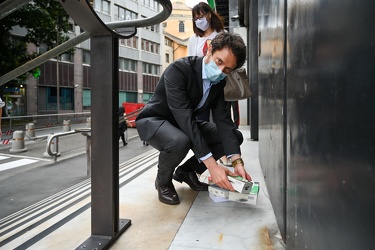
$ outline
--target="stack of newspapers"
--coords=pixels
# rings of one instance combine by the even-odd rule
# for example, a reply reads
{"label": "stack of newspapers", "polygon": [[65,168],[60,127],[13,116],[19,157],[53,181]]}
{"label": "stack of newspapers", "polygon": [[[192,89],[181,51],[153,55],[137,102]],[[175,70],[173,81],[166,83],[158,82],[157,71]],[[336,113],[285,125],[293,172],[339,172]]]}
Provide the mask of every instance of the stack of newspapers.
{"label": "stack of newspapers", "polygon": [[200,176],[200,181],[206,183],[210,185],[208,189],[209,193],[209,197],[215,202],[233,201],[247,204],[256,205],[257,203],[258,195],[260,187],[259,186],[259,182],[251,181],[246,180],[239,176],[234,177],[232,176],[227,176],[232,185],[235,190],[234,192],[221,188],[216,185],[212,182],[208,170]]}

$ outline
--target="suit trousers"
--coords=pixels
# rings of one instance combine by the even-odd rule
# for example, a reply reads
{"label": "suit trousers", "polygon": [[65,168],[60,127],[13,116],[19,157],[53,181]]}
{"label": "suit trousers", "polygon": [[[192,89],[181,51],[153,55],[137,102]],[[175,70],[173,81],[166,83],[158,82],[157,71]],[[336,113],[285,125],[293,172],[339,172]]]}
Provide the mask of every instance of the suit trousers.
{"label": "suit trousers", "polygon": [[[184,132],[167,121],[165,121],[158,129],[155,133],[154,136],[146,141],[153,147],[160,151],[158,166],[158,177],[161,184],[166,185],[171,183],[174,170],[182,161],[185,158],[192,146],[190,139]],[[199,121],[198,126],[204,139],[215,159],[216,160],[224,155],[224,150],[217,127],[214,123],[203,121]],[[202,174],[206,169],[205,165],[194,156],[193,156],[181,166],[184,171],[195,171]],[[238,130],[238,138],[241,145],[243,139],[242,135]]]}

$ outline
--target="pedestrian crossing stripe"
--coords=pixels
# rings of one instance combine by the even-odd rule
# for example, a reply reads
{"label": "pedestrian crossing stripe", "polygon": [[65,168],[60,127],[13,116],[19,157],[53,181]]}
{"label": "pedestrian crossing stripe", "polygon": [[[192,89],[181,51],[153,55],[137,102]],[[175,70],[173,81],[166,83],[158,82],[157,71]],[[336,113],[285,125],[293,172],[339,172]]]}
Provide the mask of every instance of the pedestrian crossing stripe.
{"label": "pedestrian crossing stripe", "polygon": [[[21,160],[16,160],[14,161],[1,164],[0,165],[0,171],[2,171],[10,169],[19,167],[33,163],[38,162],[38,160],[28,159],[19,159]],[[0,160],[2,160],[3,156],[0,156],[1,157]]]}

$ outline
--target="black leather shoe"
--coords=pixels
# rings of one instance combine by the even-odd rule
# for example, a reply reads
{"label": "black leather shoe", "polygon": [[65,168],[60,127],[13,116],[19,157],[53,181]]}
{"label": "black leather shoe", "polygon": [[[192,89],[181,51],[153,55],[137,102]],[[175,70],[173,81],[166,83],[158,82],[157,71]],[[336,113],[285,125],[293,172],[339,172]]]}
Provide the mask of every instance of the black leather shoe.
{"label": "black leather shoe", "polygon": [[172,183],[170,185],[164,186],[163,185],[159,185],[158,178],[156,178],[155,183],[155,187],[158,192],[158,196],[159,200],[160,201],[166,204],[173,205],[179,204],[180,202],[178,195]]}
{"label": "black leather shoe", "polygon": [[190,186],[194,191],[208,191],[208,184],[200,182],[195,172],[186,172],[178,168],[175,172],[173,176],[173,179],[181,183],[184,182]]}

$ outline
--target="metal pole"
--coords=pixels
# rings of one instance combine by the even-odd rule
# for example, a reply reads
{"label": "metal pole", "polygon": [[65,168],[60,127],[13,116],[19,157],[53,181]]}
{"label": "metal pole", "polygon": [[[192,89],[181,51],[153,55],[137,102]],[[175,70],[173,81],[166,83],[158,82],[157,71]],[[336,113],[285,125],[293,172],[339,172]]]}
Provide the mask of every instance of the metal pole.
{"label": "metal pole", "polygon": [[87,138],[86,141],[86,145],[87,161],[87,177],[91,177],[91,135],[87,134],[86,137]]}
{"label": "metal pole", "polygon": [[[92,71],[92,110],[97,111],[92,113],[92,157],[91,161],[92,173],[92,205],[91,209],[92,219],[92,231],[93,235],[106,235],[114,237],[118,229],[118,208],[119,198],[117,194],[119,189],[118,184],[119,157],[117,132],[118,124],[118,119],[116,115],[117,121],[113,121],[114,113],[117,113],[118,78],[118,38],[115,38],[110,35],[94,36],[91,39],[91,54],[92,62],[91,67],[96,70]],[[104,120],[113,122],[102,122]],[[104,167],[107,171],[102,171]]]}
{"label": "metal pole", "polygon": [[[57,114],[59,114],[60,110],[60,92],[59,83],[60,85],[59,78],[59,55],[57,55],[56,60],[56,75],[57,79],[56,84],[57,92]],[[56,39],[57,47],[59,44],[59,31],[58,16],[57,18],[57,28],[56,26],[57,31],[57,35]],[[57,123],[59,123],[59,116],[57,116]]]}
{"label": "metal pole", "polygon": [[70,1],[60,0],[63,6],[70,16],[87,32],[91,33],[91,60],[92,119],[91,125],[92,130],[91,181],[91,229],[92,235],[82,244],[76,249],[108,249],[111,244],[130,226],[131,221],[127,219],[119,219],[119,152],[118,148],[119,144],[118,135],[118,63],[119,37],[126,38],[130,38],[136,34],[136,24],[144,27],[148,21],[155,23],[159,23],[167,18],[171,12],[172,6],[169,0],[156,0],[163,5],[164,10],[156,16],[146,20],[138,20],[131,25],[127,25],[128,29],[121,29],[114,27],[118,33],[117,34],[103,23],[92,8],[88,1]]}
{"label": "metal pole", "polygon": [[249,12],[250,21],[248,33],[248,44],[251,49],[249,51],[249,55],[248,72],[250,72],[251,84],[251,88],[253,95],[248,102],[249,106],[250,105],[248,117],[250,117],[250,135],[252,140],[259,140],[259,114],[258,91],[258,43],[259,39],[258,34],[258,0],[252,0],[246,4],[250,7],[244,10]]}

